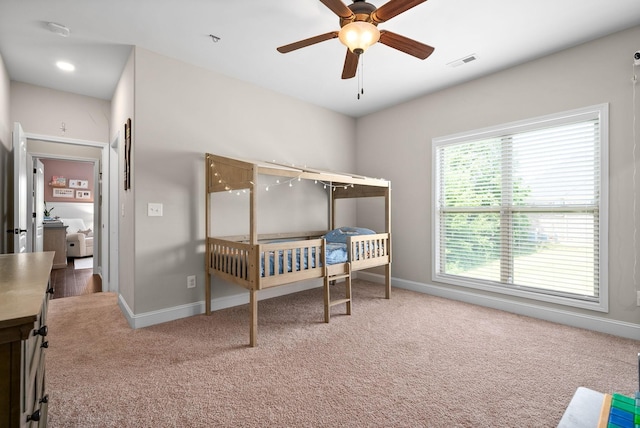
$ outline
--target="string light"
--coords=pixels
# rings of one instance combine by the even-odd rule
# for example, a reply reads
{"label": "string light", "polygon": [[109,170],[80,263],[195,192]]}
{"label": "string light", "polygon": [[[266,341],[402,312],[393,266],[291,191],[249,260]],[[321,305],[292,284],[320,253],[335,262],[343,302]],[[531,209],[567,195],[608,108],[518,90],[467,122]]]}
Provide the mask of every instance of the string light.
{"label": "string light", "polygon": [[[295,181],[302,182],[302,174],[286,180],[276,179],[274,183],[268,184],[264,186],[264,190],[268,192],[272,186],[286,185],[290,188],[294,187],[293,184]],[[335,192],[339,187],[340,188],[347,190],[356,186],[353,184],[334,184],[330,182],[315,179],[313,183],[322,185],[325,190],[328,188]],[[214,176],[218,177],[218,184],[224,184],[224,189],[230,193],[235,191],[225,184],[225,181],[218,172],[214,172]],[[240,196],[247,193],[247,189],[236,190],[236,195]],[[247,188],[256,184],[252,181],[248,181]]]}

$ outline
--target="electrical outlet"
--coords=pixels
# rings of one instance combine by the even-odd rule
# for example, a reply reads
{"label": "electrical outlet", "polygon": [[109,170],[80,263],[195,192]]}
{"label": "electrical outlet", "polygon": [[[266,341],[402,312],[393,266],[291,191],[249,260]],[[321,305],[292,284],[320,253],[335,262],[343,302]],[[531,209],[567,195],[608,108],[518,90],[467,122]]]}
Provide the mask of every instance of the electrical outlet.
{"label": "electrical outlet", "polygon": [[148,203],[148,216],[163,216],[163,204],[161,203]]}
{"label": "electrical outlet", "polygon": [[195,288],[196,286],[196,276],[194,275],[192,275],[187,277],[187,288]]}
{"label": "electrical outlet", "polygon": [[640,308],[640,290],[638,291],[637,292],[637,306],[639,306]]}

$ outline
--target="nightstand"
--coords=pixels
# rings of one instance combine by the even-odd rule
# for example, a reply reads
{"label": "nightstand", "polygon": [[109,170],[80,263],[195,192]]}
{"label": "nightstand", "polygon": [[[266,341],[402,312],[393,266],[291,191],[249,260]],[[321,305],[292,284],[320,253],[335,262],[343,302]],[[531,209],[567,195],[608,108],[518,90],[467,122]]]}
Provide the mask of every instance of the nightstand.
{"label": "nightstand", "polygon": [[53,269],[67,268],[67,254],[66,231],[67,227],[60,220],[55,222],[46,222],[43,224],[44,228],[43,247],[43,251],[55,251],[55,256],[53,262]]}

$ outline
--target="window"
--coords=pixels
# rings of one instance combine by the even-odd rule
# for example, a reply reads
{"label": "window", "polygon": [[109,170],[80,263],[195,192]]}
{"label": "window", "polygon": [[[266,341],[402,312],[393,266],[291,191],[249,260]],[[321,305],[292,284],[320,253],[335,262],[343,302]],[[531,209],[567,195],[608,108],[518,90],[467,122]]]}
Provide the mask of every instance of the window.
{"label": "window", "polygon": [[608,104],[596,106],[461,134],[433,139],[434,208],[433,219],[433,280],[441,282],[602,311],[608,311],[607,274],[607,168]]}

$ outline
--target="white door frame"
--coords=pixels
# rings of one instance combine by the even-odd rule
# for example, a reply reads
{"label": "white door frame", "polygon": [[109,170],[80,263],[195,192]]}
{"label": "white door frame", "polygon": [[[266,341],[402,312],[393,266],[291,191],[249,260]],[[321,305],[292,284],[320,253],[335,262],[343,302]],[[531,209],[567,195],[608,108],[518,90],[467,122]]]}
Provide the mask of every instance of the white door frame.
{"label": "white door frame", "polygon": [[[25,133],[26,139],[36,140],[74,145],[96,147],[101,149],[101,171],[97,171],[96,184],[96,188],[94,200],[94,215],[98,212],[100,221],[99,228],[100,234],[99,238],[100,254],[99,266],[94,266],[94,272],[98,271],[102,277],[102,291],[118,291],[111,288],[109,264],[110,244],[109,221],[110,217],[109,202],[109,187],[110,181],[109,177],[110,167],[110,145],[105,142],[101,142],[29,133]],[[33,153],[32,156],[52,158],[57,155],[39,154]],[[63,156],[64,158],[71,159],[71,157]]]}
{"label": "white door frame", "polygon": [[[44,186],[43,165],[39,158],[35,158],[29,153],[27,153],[27,192],[30,192],[27,202],[28,230],[29,228],[28,241],[28,252],[39,252],[43,251],[43,229],[44,205],[43,207]],[[28,170],[32,167],[32,171]]]}
{"label": "white door frame", "polygon": [[103,165],[103,169],[108,167],[108,171],[104,179],[109,181],[109,190],[106,197],[109,208],[108,224],[109,242],[108,264],[109,270],[107,273],[109,278],[110,290],[114,292],[119,292],[119,224],[120,218],[119,214],[120,210],[119,193],[119,159],[118,148],[120,144],[120,132],[117,131],[108,151],[110,159],[108,166]]}
{"label": "white door frame", "polygon": [[28,214],[27,209],[28,205],[27,202],[29,198],[27,182],[30,170],[27,169],[27,139],[20,123],[15,122],[12,137],[13,159],[14,173],[13,180],[13,229],[12,241],[13,253],[20,253],[29,252],[28,244],[30,240],[28,236],[30,230],[29,226],[30,218],[27,218]]}

